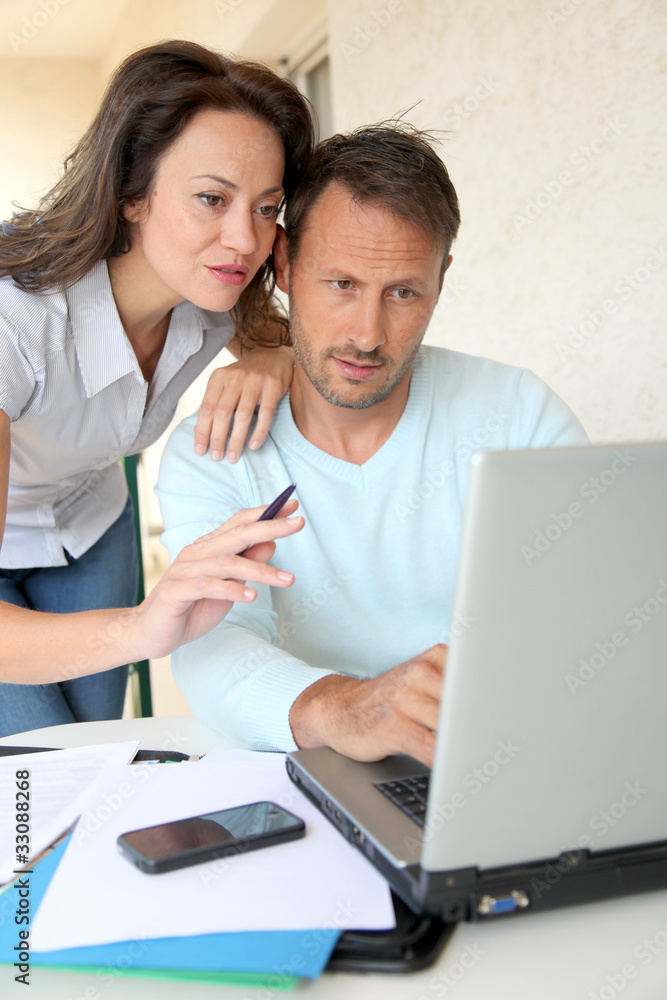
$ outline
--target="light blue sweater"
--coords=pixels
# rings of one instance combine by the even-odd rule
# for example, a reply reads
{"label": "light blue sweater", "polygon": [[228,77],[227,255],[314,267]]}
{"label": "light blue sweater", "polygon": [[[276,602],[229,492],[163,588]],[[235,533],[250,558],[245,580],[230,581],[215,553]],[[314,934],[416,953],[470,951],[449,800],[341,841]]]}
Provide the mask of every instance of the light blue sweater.
{"label": "light blue sweater", "polygon": [[302,690],[331,672],[373,677],[448,638],[464,500],[471,455],[477,450],[574,445],[588,442],[583,429],[566,405],[529,371],[434,347],[422,347],[414,363],[407,406],[390,439],[361,467],[329,455],[311,444],[295,427],[287,396],[279,404],[269,437],[258,452],[245,451],[237,464],[215,463],[192,452],[194,416],[184,421],[167,442],[157,489],[166,528],[163,538],[172,560],[185,545],[222,523],[239,508],[269,503],[292,481],[307,525],[300,533],[278,542],[275,564],[296,574],[295,585],[285,590],[260,587],[252,605],[236,605],[216,630],[172,654],[173,672],[196,717],[254,749],[295,750],[288,720],[289,709]]}

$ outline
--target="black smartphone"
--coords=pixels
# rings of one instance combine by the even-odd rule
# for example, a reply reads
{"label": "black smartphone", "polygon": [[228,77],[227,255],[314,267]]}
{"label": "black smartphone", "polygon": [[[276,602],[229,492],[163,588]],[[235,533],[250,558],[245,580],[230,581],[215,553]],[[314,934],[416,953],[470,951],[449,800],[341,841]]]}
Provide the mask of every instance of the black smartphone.
{"label": "black smartphone", "polygon": [[305,823],[299,818],[273,802],[262,801],[127,832],[117,838],[119,852],[144,872],[157,874],[219,858],[226,857],[301,838],[305,835]]}

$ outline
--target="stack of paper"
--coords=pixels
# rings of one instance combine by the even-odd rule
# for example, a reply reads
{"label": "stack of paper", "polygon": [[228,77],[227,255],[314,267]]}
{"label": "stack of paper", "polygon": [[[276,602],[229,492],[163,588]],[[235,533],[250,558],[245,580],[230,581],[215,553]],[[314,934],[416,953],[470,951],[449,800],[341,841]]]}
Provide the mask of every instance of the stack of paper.
{"label": "stack of paper", "polygon": [[[247,982],[248,974],[275,988],[287,988],[301,976],[315,977],[323,970],[340,932],[348,928],[385,929],[395,925],[389,887],[371,866],[287,779],[283,755],[223,751],[199,761],[172,765],[135,765],[115,768],[98,781],[68,845],[41,864],[48,884],[31,927],[32,958],[36,964],[108,966],[131,973],[218,979],[221,973],[234,973],[234,980]],[[304,839],[159,875],[145,875],[117,852],[116,837],[129,830],[263,800],[274,801],[303,818],[307,826]],[[0,935],[0,961],[6,961],[3,939]]]}
{"label": "stack of paper", "polygon": [[[4,803],[0,816],[0,885],[12,879],[15,869],[28,866],[30,862],[71,827],[80,816],[97,780],[106,773],[111,774],[120,765],[125,765],[134,758],[140,741],[125,742],[35,753],[13,755],[0,758],[0,802]],[[17,812],[28,815],[28,821],[19,827]],[[17,771],[22,775],[27,771],[28,779],[17,779]],[[18,859],[25,854],[25,861]]]}

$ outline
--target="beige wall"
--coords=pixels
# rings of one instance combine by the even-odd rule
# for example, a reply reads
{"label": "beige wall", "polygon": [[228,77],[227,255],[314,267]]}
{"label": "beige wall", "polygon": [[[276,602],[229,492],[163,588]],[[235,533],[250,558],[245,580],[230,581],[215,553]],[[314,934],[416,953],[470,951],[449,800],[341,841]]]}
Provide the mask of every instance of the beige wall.
{"label": "beige wall", "polygon": [[32,59],[0,58],[0,107],[2,111],[2,146],[0,150],[0,219],[11,216],[13,200],[31,208],[42,193],[50,187],[58,175],[66,152],[76,141],[95,111],[99,95],[100,78],[98,68],[89,62],[46,58]]}
{"label": "beige wall", "polygon": [[428,333],[428,341],[533,368],[573,406],[594,440],[667,437],[667,233],[667,64],[665,57],[667,6],[663,0],[511,0],[499,4],[478,0],[402,0],[390,14],[387,0],[338,0],[329,7],[337,126],[343,129],[389,116],[418,103],[408,117],[421,126],[446,131],[441,151],[460,195],[463,223],[447,282],[449,288]]}

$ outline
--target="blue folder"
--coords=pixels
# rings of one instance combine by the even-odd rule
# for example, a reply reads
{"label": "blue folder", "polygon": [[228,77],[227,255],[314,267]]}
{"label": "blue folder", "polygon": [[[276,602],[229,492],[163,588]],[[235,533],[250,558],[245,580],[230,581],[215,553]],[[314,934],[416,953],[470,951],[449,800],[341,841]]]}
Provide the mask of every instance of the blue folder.
{"label": "blue folder", "polygon": [[[259,975],[273,989],[290,988],[298,977],[315,978],[323,972],[340,934],[338,929],[307,929],[298,931],[234,932],[122,942],[42,952],[30,952],[30,965],[57,967],[92,967],[109,970],[111,974],[164,975],[182,978],[217,978],[220,973]],[[17,960],[16,946],[20,944],[19,930],[27,927],[14,922],[19,900],[18,888],[15,883],[0,896],[0,964],[14,964]],[[29,878],[30,917],[34,918],[48,885],[67,846],[67,839],[35,866]],[[245,982],[244,976],[222,977],[227,981]]]}

